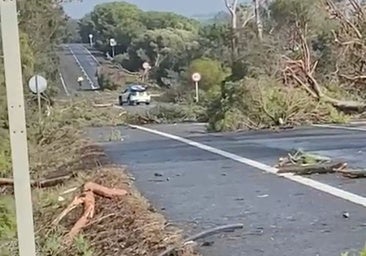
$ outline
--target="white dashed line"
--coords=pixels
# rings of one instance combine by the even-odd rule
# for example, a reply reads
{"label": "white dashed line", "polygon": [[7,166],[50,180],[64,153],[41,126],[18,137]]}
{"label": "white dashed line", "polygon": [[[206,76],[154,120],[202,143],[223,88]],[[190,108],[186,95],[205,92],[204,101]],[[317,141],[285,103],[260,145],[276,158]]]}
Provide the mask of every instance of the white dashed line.
{"label": "white dashed line", "polygon": [[346,200],[359,205],[366,207],[366,198],[358,195],[326,184],[307,178],[289,173],[282,174],[278,173],[278,169],[259,162],[230,153],[219,149],[184,138],[174,135],[162,132],[144,127],[134,125],[130,125],[130,127],[158,135],[164,137],[172,139],[197,148],[210,152],[224,157],[250,166],[261,170],[296,182],[304,185],[318,190],[332,195],[339,198]]}

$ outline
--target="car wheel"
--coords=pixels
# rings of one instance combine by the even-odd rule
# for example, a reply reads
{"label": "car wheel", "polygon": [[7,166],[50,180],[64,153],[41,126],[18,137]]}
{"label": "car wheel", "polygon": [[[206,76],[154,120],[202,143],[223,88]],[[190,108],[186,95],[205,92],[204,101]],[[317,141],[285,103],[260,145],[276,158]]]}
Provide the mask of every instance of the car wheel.
{"label": "car wheel", "polygon": [[123,104],[122,97],[120,95],[119,100],[119,105],[122,106]]}
{"label": "car wheel", "polygon": [[129,100],[128,101],[128,105],[133,106],[134,104],[134,102]]}
{"label": "car wheel", "polygon": [[136,102],[136,105],[140,105],[140,102]]}
{"label": "car wheel", "polygon": [[149,102],[144,103],[147,105],[148,105],[151,103]]}

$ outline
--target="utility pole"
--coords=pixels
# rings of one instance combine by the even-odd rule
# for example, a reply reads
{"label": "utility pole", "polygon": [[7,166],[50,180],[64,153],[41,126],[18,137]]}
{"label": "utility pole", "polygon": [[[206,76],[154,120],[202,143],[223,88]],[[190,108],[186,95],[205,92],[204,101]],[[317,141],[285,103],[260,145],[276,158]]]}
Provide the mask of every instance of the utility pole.
{"label": "utility pole", "polygon": [[16,0],[0,0],[1,28],[6,88],[8,109],[9,125],[11,149],[15,199],[19,256],[36,256],[34,231],[33,214],[31,194],[27,138],[23,88],[21,64],[18,21],[16,4]]}

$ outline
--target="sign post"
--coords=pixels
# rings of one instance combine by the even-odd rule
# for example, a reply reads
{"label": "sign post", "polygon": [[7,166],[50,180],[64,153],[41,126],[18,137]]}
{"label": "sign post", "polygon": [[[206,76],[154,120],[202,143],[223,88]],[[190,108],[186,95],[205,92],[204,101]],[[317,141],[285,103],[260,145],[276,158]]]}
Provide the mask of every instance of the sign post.
{"label": "sign post", "polygon": [[148,62],[144,62],[142,66],[144,70],[144,72],[142,78],[143,82],[145,82],[148,78],[148,73],[151,68],[150,64]]}
{"label": "sign post", "polygon": [[199,102],[199,81],[201,80],[201,76],[199,72],[198,74],[197,72],[193,74],[192,75],[192,80],[193,80],[195,84],[196,98],[196,102]]}
{"label": "sign post", "polygon": [[90,47],[93,47],[93,34],[89,34],[89,37]]}
{"label": "sign post", "polygon": [[22,77],[19,35],[16,1],[12,0],[0,0],[1,29],[6,88],[10,136],[15,199],[17,228],[19,256],[36,256],[34,231],[33,214],[30,181],[28,151],[26,125]]}
{"label": "sign post", "polygon": [[39,75],[34,75],[29,81],[29,87],[32,92],[37,94],[38,107],[39,115],[39,124],[41,123],[42,117],[41,97],[41,95],[39,95],[47,89],[47,82],[45,78]]}
{"label": "sign post", "polygon": [[117,44],[116,40],[113,38],[111,38],[110,41],[110,45],[112,48],[112,58],[114,58],[115,54],[115,47]]}

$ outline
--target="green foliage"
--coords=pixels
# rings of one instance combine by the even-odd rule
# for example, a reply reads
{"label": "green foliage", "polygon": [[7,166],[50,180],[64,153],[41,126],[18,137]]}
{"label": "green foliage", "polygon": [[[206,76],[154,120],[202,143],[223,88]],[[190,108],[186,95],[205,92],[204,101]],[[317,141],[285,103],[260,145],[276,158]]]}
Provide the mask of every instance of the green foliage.
{"label": "green foliage", "polygon": [[142,63],[148,61],[152,67],[150,78],[155,80],[161,85],[170,86],[170,76],[171,72],[180,72],[186,67],[192,59],[196,58],[200,47],[198,39],[199,22],[173,13],[165,12],[143,12],[134,5],[123,2],[114,2],[97,5],[94,10],[80,21],[80,34],[84,43],[89,41],[88,35],[92,33],[96,39],[96,46],[103,51],[110,51],[108,40],[113,37],[119,43],[115,50],[118,56],[115,60],[125,68],[134,72],[138,72],[141,68]]}
{"label": "green foliage", "polygon": [[[99,46],[108,45],[109,39],[114,37],[122,49],[126,49],[134,37],[135,37],[145,30],[145,28],[141,20],[142,11],[135,5],[124,2],[113,2],[104,4],[97,5],[91,13],[90,18],[93,29],[92,31],[88,31],[88,34],[91,33],[97,38],[97,42]],[[85,27],[81,26],[81,30]]]}
{"label": "green foliage", "polygon": [[16,225],[15,216],[14,201],[9,197],[1,196],[0,199],[0,241],[9,240],[7,239],[14,238]]}
{"label": "green foliage", "polygon": [[196,31],[199,25],[200,24],[196,21],[188,18],[174,13],[168,12],[146,11],[148,12],[143,12],[141,16],[141,19],[146,28],[146,29],[150,30],[166,28],[170,28],[182,30],[192,31]]}
{"label": "green foliage", "polygon": [[360,252],[356,253],[352,253],[348,252],[341,253],[341,256],[366,256],[366,247],[365,245],[364,250],[363,248]]}
{"label": "green foliage", "polygon": [[67,21],[65,29],[66,34],[64,38],[63,39],[63,43],[78,43],[82,42],[82,37],[81,39],[80,32],[79,21],[71,18],[70,17]]}
{"label": "green foliage", "polygon": [[221,131],[226,130],[267,128],[280,125],[291,125],[289,126],[304,124],[315,122],[327,122],[342,123],[346,121],[347,117],[339,112],[329,105],[321,102],[317,102],[309,98],[305,91],[298,89],[286,89],[280,84],[269,77],[260,77],[256,79],[249,78],[239,83],[228,83],[222,87],[222,94],[211,103],[208,110],[209,122],[209,126],[211,130]]}
{"label": "green foliage", "polygon": [[200,73],[201,75],[200,88],[207,91],[207,90],[212,89],[219,86],[226,76],[227,75],[227,71],[223,69],[222,65],[219,61],[207,58],[202,58],[194,60],[188,67],[187,77],[188,83],[192,83],[191,75],[196,72]]}

